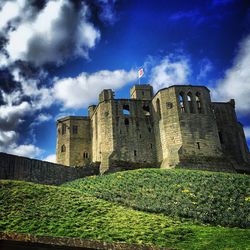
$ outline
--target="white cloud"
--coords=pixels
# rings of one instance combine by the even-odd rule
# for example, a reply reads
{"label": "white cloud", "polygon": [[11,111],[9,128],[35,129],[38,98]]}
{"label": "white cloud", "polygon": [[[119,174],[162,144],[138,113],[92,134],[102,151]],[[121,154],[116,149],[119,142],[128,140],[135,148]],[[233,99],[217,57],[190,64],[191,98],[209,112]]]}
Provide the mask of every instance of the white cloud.
{"label": "white cloud", "polygon": [[6,54],[1,54],[1,51],[0,53],[0,68],[3,67],[7,67],[9,64],[8,58],[4,55]]}
{"label": "white cloud", "polygon": [[3,152],[16,155],[28,157],[35,158],[41,155],[43,152],[44,151],[32,144],[26,144],[18,145],[17,146],[16,141],[18,138],[18,133],[12,130],[10,131],[0,131],[0,152]]}
{"label": "white cloud", "polygon": [[36,121],[42,123],[40,122],[45,122],[51,120],[52,118],[53,117],[49,114],[41,113],[41,115],[40,113],[36,119]]}
{"label": "white cloud", "polygon": [[122,70],[108,71],[110,70],[103,70],[91,74],[85,73],[85,72],[74,78],[68,78],[56,80],[54,87],[54,97],[63,103],[65,108],[80,108],[89,104],[97,99],[98,95],[103,89],[108,88],[117,89],[132,81],[136,80],[137,76],[136,71],[132,70],[128,71]]}
{"label": "white cloud", "polygon": [[226,71],[224,79],[219,80],[215,89],[213,89],[213,96],[218,100],[223,101],[227,100],[234,98],[236,101],[236,108],[239,112],[244,113],[250,113],[250,72],[250,35],[244,39],[240,44],[238,53],[235,59],[232,67]]}
{"label": "white cloud", "polygon": [[31,144],[26,144],[28,145],[22,145],[16,146],[18,145],[12,145],[7,151],[7,153],[15,154],[16,155],[28,157],[33,158],[39,157],[38,156],[44,151],[39,148]]}
{"label": "white cloud", "polygon": [[11,144],[16,140],[17,136],[16,132],[12,130],[10,131],[1,131],[0,129],[0,150],[1,148],[1,147],[5,147],[6,145]]}
{"label": "white cloud", "polygon": [[[76,7],[72,1],[66,0],[49,0],[43,9],[39,10],[35,9],[27,0],[14,0],[10,2],[7,1],[0,10],[0,27],[4,27],[6,31],[3,33],[8,41],[3,48],[10,58],[4,58],[3,50],[1,56],[3,60],[0,62],[0,66],[6,66],[7,63],[11,64],[18,60],[30,62],[37,66],[41,66],[47,63],[55,63],[59,64],[69,57],[80,56],[88,57],[88,50],[94,47],[100,36],[100,32],[93,24],[88,21],[89,11],[88,7],[82,2],[80,6]],[[11,21],[12,30],[8,26]]]}
{"label": "white cloud", "polygon": [[56,155],[54,154],[50,154],[52,155],[49,155],[42,160],[44,161],[48,161],[49,162],[56,163]]}
{"label": "white cloud", "polygon": [[213,65],[211,61],[207,58],[203,58],[199,64],[200,68],[199,75],[198,73],[197,79],[198,81],[206,79],[207,76],[209,72],[211,72],[213,69]]}
{"label": "white cloud", "polygon": [[32,128],[33,127],[39,125],[42,123],[52,120],[52,116],[49,114],[44,113],[40,113],[30,125],[31,130]]}
{"label": "white cloud", "polygon": [[151,69],[150,82],[153,86],[155,90],[159,90],[159,89],[173,85],[187,84],[188,78],[191,72],[188,59],[184,56],[178,57],[173,58],[173,56],[166,56],[159,64],[155,66]]}
{"label": "white cloud", "polygon": [[27,113],[31,111],[31,107],[29,103],[24,101],[17,105],[9,104],[1,105],[0,108],[0,129],[7,130],[14,129],[21,121],[22,123],[22,117],[23,117],[28,114]]}
{"label": "white cloud", "polygon": [[3,30],[11,20],[17,17],[20,12],[22,5],[21,7],[19,2],[10,1],[6,1],[8,2],[4,3],[0,11],[0,30]]}
{"label": "white cloud", "polygon": [[31,100],[30,103],[33,109],[36,110],[41,109],[45,107],[50,107],[54,101],[52,93],[50,88],[45,87],[38,87],[38,83],[37,81],[29,80],[23,80],[21,83],[23,94],[25,96],[29,96]]}

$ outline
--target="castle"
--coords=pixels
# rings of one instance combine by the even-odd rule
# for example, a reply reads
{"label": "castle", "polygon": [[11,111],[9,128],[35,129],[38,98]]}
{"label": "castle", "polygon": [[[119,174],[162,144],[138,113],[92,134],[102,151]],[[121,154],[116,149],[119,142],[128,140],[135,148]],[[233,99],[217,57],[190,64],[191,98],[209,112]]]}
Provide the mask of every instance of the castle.
{"label": "castle", "polygon": [[152,85],[143,84],[133,86],[130,91],[130,99],[115,99],[112,89],[104,89],[99,96],[99,103],[88,107],[88,116],[70,116],[62,118],[57,121],[57,140],[56,151],[57,163],[69,166],[88,166],[94,163],[100,164],[100,172],[115,171],[123,168],[129,169],[154,166],[165,168],[192,166],[208,168],[214,166],[229,169],[236,169],[250,165],[250,156],[243,129],[236,116],[234,99],[227,102],[211,102],[209,89],[205,86],[175,85],[159,90],[154,96]]}

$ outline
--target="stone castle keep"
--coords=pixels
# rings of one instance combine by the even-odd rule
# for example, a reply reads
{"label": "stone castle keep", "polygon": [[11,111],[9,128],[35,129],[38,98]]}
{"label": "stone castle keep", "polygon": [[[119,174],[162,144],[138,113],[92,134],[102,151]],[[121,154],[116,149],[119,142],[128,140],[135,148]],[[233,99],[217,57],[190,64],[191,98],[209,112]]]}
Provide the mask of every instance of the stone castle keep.
{"label": "stone castle keep", "polygon": [[180,85],[171,86],[160,90],[154,95],[152,85],[134,85],[130,91],[130,99],[115,99],[113,91],[109,89],[103,90],[99,96],[99,103],[88,107],[88,116],[70,116],[62,118],[57,121],[57,145],[56,149],[57,163],[69,166],[85,166],[93,163],[100,164],[100,172],[113,171],[123,169],[131,169],[141,167],[156,167],[169,168],[178,166],[183,167],[195,166],[208,168],[213,166],[231,169],[237,169],[241,167],[250,165],[250,156],[242,126],[237,120],[234,99],[227,102],[211,102],[209,89],[204,86]]}

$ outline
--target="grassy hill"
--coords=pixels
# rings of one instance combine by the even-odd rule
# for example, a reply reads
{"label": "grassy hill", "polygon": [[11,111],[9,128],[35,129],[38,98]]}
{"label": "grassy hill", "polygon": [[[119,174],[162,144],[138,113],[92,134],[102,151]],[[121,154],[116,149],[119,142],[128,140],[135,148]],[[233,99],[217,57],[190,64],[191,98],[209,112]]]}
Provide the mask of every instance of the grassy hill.
{"label": "grassy hill", "polygon": [[250,176],[235,174],[201,171],[185,170],[140,169],[142,170],[129,171],[96,177],[81,179],[68,183],[63,186],[74,188],[84,193],[113,202],[116,202],[138,210],[157,213],[162,213],[166,215],[175,216],[182,218],[189,218],[194,221],[216,225],[229,226],[235,226],[245,228],[250,226]]}
{"label": "grassy hill", "polygon": [[[158,211],[161,202],[168,203],[162,198],[167,189],[169,194],[173,191],[173,198],[176,192],[171,187],[174,182],[166,188],[167,183],[171,183],[171,174],[179,180],[175,185],[180,185],[179,193],[182,198],[178,198],[180,204],[188,193],[195,193],[190,184],[186,187],[185,176],[193,177],[192,185],[196,185],[194,180],[203,179],[202,174],[194,171],[140,170],[118,173],[99,177],[92,177],[75,181],[60,187],[42,185],[18,181],[0,181],[0,231],[7,232],[29,233],[38,236],[65,236],[106,241],[107,242],[123,242],[139,244],[147,244],[175,249],[250,249],[250,229],[245,229],[197,224],[192,220],[181,219],[179,212],[168,215],[166,208]],[[232,183],[242,186],[238,195],[229,193],[225,187],[226,193],[225,197],[229,196],[233,199],[237,198],[237,202],[243,202],[244,209],[239,211],[246,213],[249,208],[249,201],[245,193],[249,191],[249,177],[238,175],[219,174],[220,178],[228,180],[229,185],[232,177]],[[245,227],[249,224],[233,219],[234,223],[239,223]],[[144,211],[137,211],[124,206],[126,204]],[[107,201],[93,196],[101,197],[115,202]],[[203,173],[204,174],[214,176],[213,173]],[[215,185],[216,181],[212,181],[211,187]],[[200,177],[195,178],[196,172]],[[179,203],[175,207],[179,210]],[[199,189],[204,190],[203,185]],[[124,205],[119,205],[118,201]],[[149,213],[145,211],[154,211]]]}

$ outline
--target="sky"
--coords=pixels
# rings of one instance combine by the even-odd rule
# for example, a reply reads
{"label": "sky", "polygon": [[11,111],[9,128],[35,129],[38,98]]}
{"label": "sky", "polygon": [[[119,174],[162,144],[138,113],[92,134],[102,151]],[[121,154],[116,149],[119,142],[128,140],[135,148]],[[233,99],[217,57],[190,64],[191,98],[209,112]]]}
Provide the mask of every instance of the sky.
{"label": "sky", "polygon": [[55,162],[56,132],[56,119],[69,115],[87,115],[87,106],[97,103],[98,96],[102,89],[111,87],[116,93],[116,98],[129,98],[129,88],[138,82],[137,75],[138,68],[143,67],[145,75],[141,78],[141,83],[151,83],[155,91],[176,84],[206,85],[210,90],[213,101],[228,101],[235,98],[238,119],[243,124],[248,143],[250,147],[250,2],[246,0],[204,0],[200,1],[132,0],[0,0],[0,151]]}

